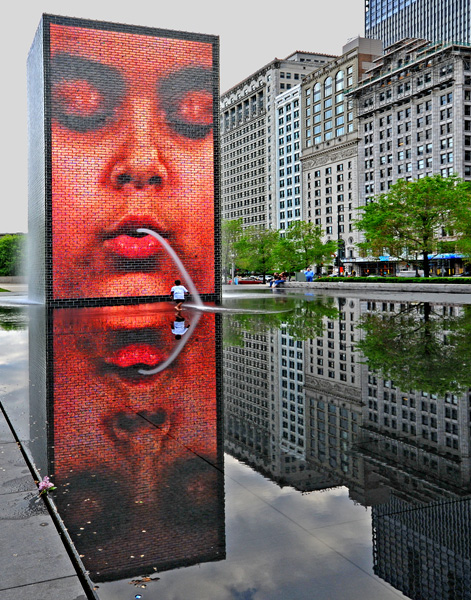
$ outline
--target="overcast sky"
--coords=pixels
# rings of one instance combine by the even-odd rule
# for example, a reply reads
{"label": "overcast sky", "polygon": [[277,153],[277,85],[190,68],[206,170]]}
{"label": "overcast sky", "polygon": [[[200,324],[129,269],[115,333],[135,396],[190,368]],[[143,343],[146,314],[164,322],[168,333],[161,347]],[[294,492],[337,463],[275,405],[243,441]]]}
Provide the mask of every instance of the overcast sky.
{"label": "overcast sky", "polygon": [[112,2],[108,0],[10,0],[2,10],[3,31],[0,37],[3,80],[0,99],[1,104],[2,164],[4,176],[1,194],[0,233],[27,231],[27,121],[26,98],[26,59],[37,26],[43,13],[101,20],[218,35],[220,39],[221,73],[221,92],[225,91],[276,57],[283,58],[296,50],[311,51],[329,54],[339,54],[348,39],[364,34],[364,0],[298,0],[294,2],[275,0],[235,0],[229,3],[222,0],[156,0],[116,0]]}

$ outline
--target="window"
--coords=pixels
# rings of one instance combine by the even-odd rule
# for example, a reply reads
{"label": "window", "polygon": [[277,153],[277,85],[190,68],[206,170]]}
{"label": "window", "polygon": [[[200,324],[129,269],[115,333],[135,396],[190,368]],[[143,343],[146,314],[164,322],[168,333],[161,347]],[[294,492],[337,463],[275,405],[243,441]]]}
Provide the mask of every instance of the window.
{"label": "window", "polygon": [[332,78],[328,76],[324,82],[324,97],[327,98],[327,97],[332,95]]}
{"label": "window", "polygon": [[449,119],[451,119],[453,115],[453,111],[452,107],[451,107],[444,109],[440,110],[440,120]]}
{"label": "window", "polygon": [[447,93],[449,94],[445,94],[441,96],[440,97],[440,105],[443,106],[452,102],[453,94],[452,92]]}

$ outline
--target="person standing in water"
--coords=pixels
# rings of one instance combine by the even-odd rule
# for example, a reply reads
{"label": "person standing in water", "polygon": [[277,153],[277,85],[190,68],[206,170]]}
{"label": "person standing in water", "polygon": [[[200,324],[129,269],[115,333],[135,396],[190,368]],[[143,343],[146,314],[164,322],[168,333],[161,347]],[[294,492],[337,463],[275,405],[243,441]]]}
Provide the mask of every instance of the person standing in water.
{"label": "person standing in water", "polygon": [[185,296],[189,293],[185,286],[182,285],[180,280],[175,280],[175,285],[171,289],[171,293],[176,304],[176,312],[180,312],[183,304],[185,300]]}

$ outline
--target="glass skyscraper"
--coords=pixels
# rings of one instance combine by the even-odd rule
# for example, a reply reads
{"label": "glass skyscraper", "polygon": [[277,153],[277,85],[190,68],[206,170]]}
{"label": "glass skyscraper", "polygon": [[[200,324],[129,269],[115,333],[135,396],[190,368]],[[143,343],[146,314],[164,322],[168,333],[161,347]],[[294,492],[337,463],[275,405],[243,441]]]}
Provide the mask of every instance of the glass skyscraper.
{"label": "glass skyscraper", "polygon": [[365,37],[382,40],[385,48],[406,37],[422,38],[431,41],[445,41],[465,43],[471,43],[471,5],[470,0],[365,0]]}

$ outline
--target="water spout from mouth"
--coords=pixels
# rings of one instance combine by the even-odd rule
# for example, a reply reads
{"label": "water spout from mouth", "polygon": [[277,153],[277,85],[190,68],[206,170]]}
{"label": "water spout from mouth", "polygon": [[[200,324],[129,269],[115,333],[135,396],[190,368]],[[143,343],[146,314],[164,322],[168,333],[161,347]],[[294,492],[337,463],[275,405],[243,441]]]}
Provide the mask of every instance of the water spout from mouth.
{"label": "water spout from mouth", "polygon": [[[191,278],[180,259],[174,250],[170,245],[166,239],[154,231],[146,228],[139,228],[136,232],[150,235],[156,239],[171,258],[180,274],[187,285],[197,308],[205,307]],[[167,359],[152,370],[139,369],[138,373],[145,375],[153,375],[167,368],[177,357],[190,337],[197,325],[201,316],[201,312],[197,312],[194,317],[187,332],[181,339]]]}
{"label": "water spout from mouth", "polygon": [[180,259],[174,250],[170,245],[166,239],[154,231],[146,228],[141,228],[137,229],[137,233],[145,233],[155,238],[161,245],[171,258],[188,287],[197,307],[202,307],[204,305],[198,292],[191,278]]}

